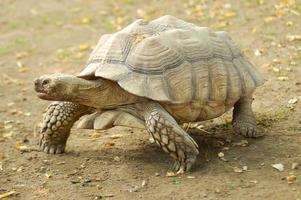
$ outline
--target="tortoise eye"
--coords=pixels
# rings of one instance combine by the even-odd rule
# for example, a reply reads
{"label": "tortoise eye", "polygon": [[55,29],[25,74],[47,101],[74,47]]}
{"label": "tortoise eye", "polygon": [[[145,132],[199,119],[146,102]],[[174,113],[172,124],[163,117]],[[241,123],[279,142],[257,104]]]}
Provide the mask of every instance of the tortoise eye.
{"label": "tortoise eye", "polygon": [[47,79],[46,79],[42,81],[42,85],[44,86],[48,84],[49,84],[50,81]]}

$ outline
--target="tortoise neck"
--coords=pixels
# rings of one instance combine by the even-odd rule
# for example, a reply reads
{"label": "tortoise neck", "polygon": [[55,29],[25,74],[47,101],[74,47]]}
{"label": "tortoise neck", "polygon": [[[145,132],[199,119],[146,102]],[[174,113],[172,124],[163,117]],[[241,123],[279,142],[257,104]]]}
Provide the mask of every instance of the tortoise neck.
{"label": "tortoise neck", "polygon": [[95,80],[87,80],[79,78],[81,80],[77,87],[77,91],[72,94],[71,97],[75,101],[80,104],[96,108],[107,109],[111,109],[116,108],[121,105],[125,105],[138,102],[141,98],[129,93],[123,89],[115,82],[108,80],[100,78]]}

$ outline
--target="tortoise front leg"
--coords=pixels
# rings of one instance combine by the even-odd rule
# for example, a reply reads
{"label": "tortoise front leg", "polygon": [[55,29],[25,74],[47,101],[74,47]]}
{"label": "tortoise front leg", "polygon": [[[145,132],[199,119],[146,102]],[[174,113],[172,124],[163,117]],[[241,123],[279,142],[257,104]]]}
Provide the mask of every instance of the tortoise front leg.
{"label": "tortoise front leg", "polygon": [[159,146],[172,157],[176,160],[173,170],[177,171],[177,174],[182,173],[185,171],[189,171],[191,167],[194,163],[199,152],[198,150],[198,146],[194,140],[181,128],[175,120],[160,104],[153,102],[149,102],[142,106],[143,110],[143,114],[145,119],[145,125],[147,130]]}
{"label": "tortoise front leg", "polygon": [[69,102],[55,102],[50,104],[47,108],[43,118],[43,123],[42,128],[40,132],[39,146],[44,152],[52,154],[59,154],[64,152],[66,143],[70,133],[70,130],[73,125],[81,116],[90,112],[91,108],[86,106]]}

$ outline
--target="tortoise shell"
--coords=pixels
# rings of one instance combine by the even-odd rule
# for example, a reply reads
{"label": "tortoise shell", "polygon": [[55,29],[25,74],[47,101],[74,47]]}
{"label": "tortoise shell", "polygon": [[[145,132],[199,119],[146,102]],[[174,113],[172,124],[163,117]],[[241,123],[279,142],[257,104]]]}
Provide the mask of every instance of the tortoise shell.
{"label": "tortoise shell", "polygon": [[91,54],[86,66],[77,77],[88,78],[100,77],[117,82],[121,87],[130,93],[158,101],[164,101],[172,103],[185,103],[193,101],[223,101],[237,99],[241,96],[249,94],[258,86],[262,85],[265,80],[255,68],[248,60],[243,53],[225,32],[214,32],[210,29],[206,27],[200,27],[176,18],[172,16],[164,16],[149,22],[142,20],[137,20],[122,30],[112,34],[106,34],[101,37],[95,49]]}

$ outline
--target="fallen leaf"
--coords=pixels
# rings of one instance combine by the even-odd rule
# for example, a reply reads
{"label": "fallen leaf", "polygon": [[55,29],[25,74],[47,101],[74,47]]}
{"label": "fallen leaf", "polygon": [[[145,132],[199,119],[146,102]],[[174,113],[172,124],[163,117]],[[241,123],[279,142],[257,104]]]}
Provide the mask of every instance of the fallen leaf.
{"label": "fallen leaf", "polygon": [[273,67],[272,69],[273,71],[278,73],[279,71],[280,73],[280,68],[276,67]]}
{"label": "fallen leaf", "polygon": [[229,11],[231,12],[225,12],[223,15],[224,17],[229,18],[236,17],[237,15],[237,13],[233,11]]}
{"label": "fallen leaf", "polygon": [[85,18],[80,19],[80,24],[90,24],[92,21],[92,19],[88,17],[83,17]]}
{"label": "fallen leaf", "polygon": [[114,157],[114,161],[119,162],[121,161],[120,157],[116,156]]}
{"label": "fallen leaf", "polygon": [[298,169],[299,163],[292,163],[292,165],[291,169]]}
{"label": "fallen leaf", "polygon": [[288,27],[293,26],[293,22],[291,21],[287,21],[286,24]]}
{"label": "fallen leaf", "polygon": [[20,59],[28,56],[28,53],[26,52],[16,52],[15,55],[16,59]]}
{"label": "fallen leaf", "polygon": [[261,49],[257,49],[254,51],[254,55],[256,56],[260,56],[265,52]]}
{"label": "fallen leaf", "polygon": [[234,166],[233,171],[237,173],[242,173],[243,171],[241,168],[235,167]]}
{"label": "fallen leaf", "polygon": [[142,187],[146,186],[147,183],[146,180],[143,180],[141,184]]}
{"label": "fallen leaf", "polygon": [[104,148],[111,148],[116,144],[114,143],[105,143],[104,146]]}
{"label": "fallen leaf", "polygon": [[30,12],[32,15],[37,15],[38,13],[36,9],[37,8],[32,8],[31,7]]}
{"label": "fallen leaf", "polygon": [[109,138],[113,139],[117,139],[123,137],[123,135],[121,134],[112,134],[114,135],[110,135]]}
{"label": "fallen leaf", "polygon": [[286,81],[290,79],[286,76],[281,76],[277,78],[277,79],[281,81]]}
{"label": "fallen leaf", "polygon": [[289,184],[293,183],[296,179],[297,177],[294,175],[290,175],[286,177],[287,181]]}
{"label": "fallen leaf", "polygon": [[166,177],[174,177],[178,175],[176,173],[171,171],[172,172],[167,172],[166,175]]}
{"label": "fallen leaf", "polygon": [[297,98],[293,98],[288,100],[288,104],[293,104],[297,103],[298,99]]}
{"label": "fallen leaf", "polygon": [[220,158],[224,157],[224,153],[223,152],[219,152],[218,155],[219,159]]}
{"label": "fallen leaf", "polygon": [[29,68],[27,67],[20,67],[19,69],[18,67],[18,72],[23,73],[30,71],[29,70]]}
{"label": "fallen leaf", "polygon": [[80,44],[79,46],[79,50],[82,51],[90,50],[88,49],[90,48],[89,45],[85,44]]}
{"label": "fallen leaf", "polygon": [[232,143],[232,146],[239,146],[244,147],[248,145],[248,141],[246,140],[242,140],[239,142]]}
{"label": "fallen leaf", "polygon": [[45,173],[45,177],[48,179],[52,177],[52,175],[47,173]]}
{"label": "fallen leaf", "polygon": [[13,195],[17,195],[18,193],[15,191],[10,191],[8,192],[7,192],[0,194],[0,199],[8,197]]}
{"label": "fallen leaf", "polygon": [[280,163],[276,163],[278,164],[272,164],[271,166],[281,172],[284,171],[284,165]]}
{"label": "fallen leaf", "polygon": [[287,35],[286,37],[288,41],[293,42],[291,41],[301,40],[301,35]]}
{"label": "fallen leaf", "polygon": [[276,58],[275,59],[274,58],[272,62],[276,64],[281,64],[282,63],[280,59]]}

